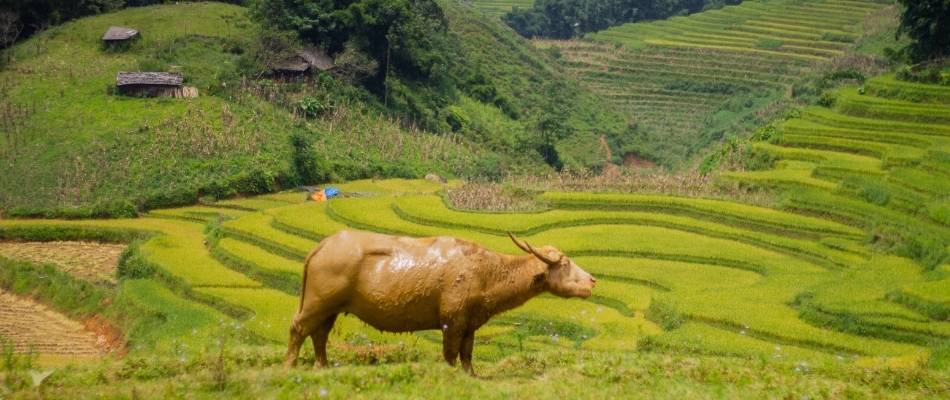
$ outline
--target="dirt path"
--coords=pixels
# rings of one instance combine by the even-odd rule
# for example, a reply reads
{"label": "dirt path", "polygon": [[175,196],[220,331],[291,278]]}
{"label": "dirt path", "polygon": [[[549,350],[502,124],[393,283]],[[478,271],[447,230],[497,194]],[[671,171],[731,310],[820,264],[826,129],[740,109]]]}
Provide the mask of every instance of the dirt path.
{"label": "dirt path", "polygon": [[0,290],[0,341],[12,343],[16,353],[27,353],[31,348],[35,353],[61,355],[98,355],[106,353],[110,344],[108,337],[88,330],[82,324],[31,300]]}
{"label": "dirt path", "polygon": [[28,261],[38,263],[51,263],[58,266],[63,271],[72,275],[77,278],[96,283],[115,283],[115,271],[120,255],[126,246],[122,245],[91,242],[65,241],[56,241],[54,242],[0,242],[0,256],[15,260]]}

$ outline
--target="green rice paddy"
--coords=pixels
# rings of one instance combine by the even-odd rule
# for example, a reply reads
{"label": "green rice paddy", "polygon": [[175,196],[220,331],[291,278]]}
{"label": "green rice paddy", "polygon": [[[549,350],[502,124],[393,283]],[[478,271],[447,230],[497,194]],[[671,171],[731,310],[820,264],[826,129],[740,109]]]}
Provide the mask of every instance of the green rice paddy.
{"label": "green rice paddy", "polygon": [[[158,211],[137,220],[70,221],[9,220],[0,222],[0,229],[63,226],[102,227],[145,230],[155,234],[141,246],[144,257],[188,289],[176,301],[210,305],[240,320],[247,331],[266,342],[282,344],[297,304],[303,257],[323,237],[346,227],[417,236],[450,235],[475,241],[500,252],[517,253],[505,233],[511,231],[538,245],[550,244],[562,249],[601,281],[590,300],[565,300],[545,295],[492,320],[479,339],[481,357],[496,358],[516,348],[535,353],[573,346],[598,351],[653,349],[661,351],[785,359],[793,361],[914,365],[927,361],[931,346],[950,336],[950,323],[939,317],[947,300],[941,291],[947,279],[937,279],[911,260],[865,250],[863,228],[813,216],[724,201],[661,196],[548,192],[540,197],[550,208],[536,213],[478,213],[451,209],[440,197],[441,186],[420,181],[359,181],[341,186],[347,192],[360,195],[324,203],[304,202],[305,193],[232,200],[215,204]],[[392,335],[380,333],[351,317],[345,317],[332,335],[337,340],[438,349],[439,334]],[[195,319],[194,330],[209,329],[206,322]],[[840,320],[876,329],[854,329]],[[136,283],[125,290],[145,291]]]}

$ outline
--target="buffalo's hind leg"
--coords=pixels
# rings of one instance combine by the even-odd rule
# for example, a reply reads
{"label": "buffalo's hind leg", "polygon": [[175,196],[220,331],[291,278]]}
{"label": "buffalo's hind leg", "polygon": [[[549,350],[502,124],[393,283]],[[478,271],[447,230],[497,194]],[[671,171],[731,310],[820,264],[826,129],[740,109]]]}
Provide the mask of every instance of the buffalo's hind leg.
{"label": "buffalo's hind leg", "polygon": [[300,349],[301,346],[307,336],[303,332],[295,317],[295,320],[290,329],[290,334],[288,348],[284,364],[284,368],[287,369],[294,367],[298,358]]}
{"label": "buffalo's hind leg", "polygon": [[475,374],[472,364],[472,359],[474,343],[474,329],[466,332],[462,338],[460,350],[460,359],[463,370],[474,376]]}
{"label": "buffalo's hind leg", "polygon": [[326,348],[328,337],[332,329],[338,314],[333,314],[325,319],[313,332],[310,336],[312,340],[316,357],[314,367],[317,368],[326,367],[328,364]]}
{"label": "buffalo's hind leg", "polygon": [[307,337],[320,330],[328,314],[317,307],[309,307],[303,309],[295,315],[290,330],[290,335],[287,354],[284,365],[286,369],[295,366],[301,346]]}

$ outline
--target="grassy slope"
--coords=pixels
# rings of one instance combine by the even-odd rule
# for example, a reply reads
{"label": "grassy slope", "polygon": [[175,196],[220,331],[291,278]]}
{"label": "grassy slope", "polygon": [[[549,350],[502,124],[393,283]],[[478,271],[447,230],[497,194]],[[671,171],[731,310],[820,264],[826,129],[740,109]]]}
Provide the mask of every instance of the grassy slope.
{"label": "grassy slope", "polygon": [[[3,138],[4,159],[10,163],[0,179],[4,207],[19,206],[49,208],[101,202],[142,201],[179,192],[196,192],[198,188],[237,181],[242,174],[262,174],[286,178],[293,174],[290,160],[292,152],[288,137],[292,129],[283,114],[267,104],[250,98],[234,99],[215,96],[218,75],[234,74],[237,55],[225,51],[230,47],[240,47],[252,28],[242,8],[217,3],[192,3],[175,6],[138,8],[76,21],[52,29],[16,46],[17,61],[0,74],[5,84],[5,104],[28,109],[31,114],[17,121],[18,132]],[[181,68],[187,84],[197,86],[202,97],[185,100],[127,98],[107,94],[118,71],[136,71],[160,57]],[[143,40],[129,51],[112,53],[100,50],[98,37],[111,25],[133,26],[142,31]]]}

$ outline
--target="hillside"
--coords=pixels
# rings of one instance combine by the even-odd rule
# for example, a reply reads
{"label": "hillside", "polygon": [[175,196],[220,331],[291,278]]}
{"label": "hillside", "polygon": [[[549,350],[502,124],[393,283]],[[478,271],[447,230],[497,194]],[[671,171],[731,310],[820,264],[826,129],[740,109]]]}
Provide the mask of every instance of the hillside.
{"label": "hillside", "polygon": [[[364,148],[357,156],[377,161],[379,169],[390,163],[414,175],[429,170],[458,174],[472,164],[472,150],[443,143],[445,139],[405,130],[381,117],[352,108],[344,121],[314,121],[308,124],[283,109],[254,95],[251,87],[227,87],[240,85],[238,65],[255,29],[241,7],[216,3],[187,3],[179,5],[139,8],[88,18],[54,28],[17,46],[15,63],[0,73],[4,86],[5,126],[11,127],[1,140],[6,169],[0,176],[0,207],[23,212],[61,210],[79,215],[93,213],[129,213],[163,204],[195,203],[200,196],[224,197],[238,193],[267,192],[299,181],[291,138],[297,132],[319,133],[331,164],[352,162],[353,156],[344,150],[357,134],[372,126],[383,136],[408,143],[401,149]],[[196,86],[201,96],[195,99],[164,99],[130,98],[112,94],[116,72],[173,68],[186,75],[186,84]],[[100,48],[99,38],[110,25],[135,26],[144,33],[141,42],[126,52],[107,52]],[[427,148],[428,155],[419,154],[419,148]]]}
{"label": "hillside", "polygon": [[542,41],[537,45],[557,51],[570,72],[589,88],[609,100],[616,109],[632,117],[640,129],[640,140],[619,145],[624,149],[669,165],[681,165],[714,141],[730,136],[740,136],[774,117],[791,99],[799,85],[824,73],[862,67],[847,65],[846,59],[862,36],[862,21],[887,5],[878,1],[832,0],[809,2],[777,0],[773,1],[746,1],[738,5],[660,21],[628,24],[589,34],[581,41]]}
{"label": "hillside", "polygon": [[[381,176],[420,177],[431,171],[450,176],[497,176],[509,170],[545,171],[545,162],[579,169],[602,165],[604,159],[597,140],[602,133],[614,138],[625,133],[625,120],[602,105],[602,101],[563,78],[549,56],[503,28],[499,21],[486,21],[449,2],[445,4],[451,30],[461,43],[458,62],[478,68],[463,94],[436,112],[457,123],[452,132],[424,132],[401,115],[390,112],[371,94],[323,75],[307,83],[286,85],[247,79],[246,55],[254,49],[258,28],[242,7],[209,2],[134,8],[74,21],[34,36],[14,48],[15,62],[0,73],[5,134],[1,139],[5,169],[0,176],[0,208],[16,215],[48,214],[71,215],[128,215],[157,206],[196,203],[200,197],[221,198],[237,194],[268,192],[302,183]],[[186,85],[195,86],[201,95],[195,99],[151,99],[117,96],[112,88],[117,71],[168,70],[183,72]],[[102,49],[98,38],[111,25],[134,26],[144,33],[141,41],[123,52]],[[303,99],[321,105],[321,115],[307,118],[298,106]],[[558,132],[555,139],[543,139],[539,126]]]}

